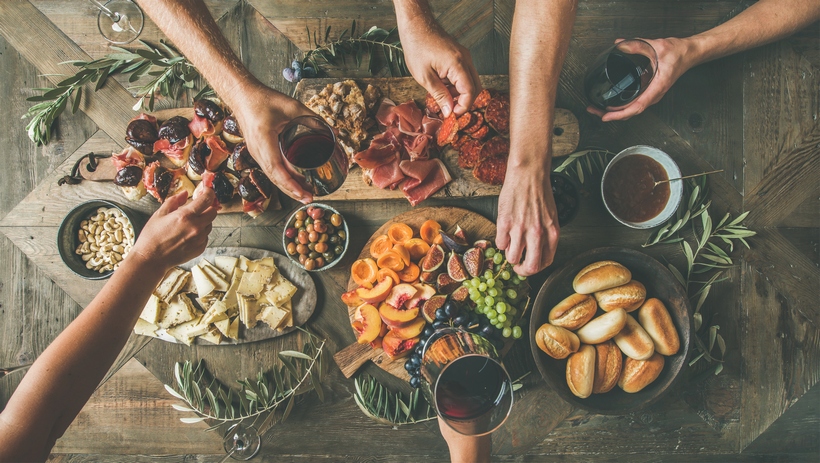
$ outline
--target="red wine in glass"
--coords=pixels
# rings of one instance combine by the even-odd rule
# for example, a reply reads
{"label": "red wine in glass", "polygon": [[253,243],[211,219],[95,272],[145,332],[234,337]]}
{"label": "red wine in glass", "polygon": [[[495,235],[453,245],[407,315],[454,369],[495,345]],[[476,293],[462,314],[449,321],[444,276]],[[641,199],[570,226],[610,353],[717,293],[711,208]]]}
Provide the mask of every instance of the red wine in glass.
{"label": "red wine in glass", "polygon": [[506,386],[506,374],[498,363],[486,357],[480,356],[466,356],[456,360],[443,371],[436,389],[436,402],[441,412],[445,417],[466,420],[474,419],[486,414],[501,401],[504,395]]}
{"label": "red wine in glass", "polygon": [[317,196],[322,196],[330,194],[340,187],[344,182],[348,173],[348,161],[347,156],[338,143],[330,126],[317,116],[300,116],[288,123],[279,135],[279,141],[280,149],[293,176],[303,187]]}
{"label": "red wine in glass", "polygon": [[657,68],[657,57],[654,49],[647,42],[637,39],[631,39],[620,42],[599,56],[592,64],[587,72],[584,82],[585,94],[592,105],[600,109],[615,108],[627,105],[636,99],[646,88],[653,78]]}
{"label": "red wine in glass", "polygon": [[293,140],[285,155],[287,160],[293,165],[302,169],[314,169],[319,167],[326,163],[332,155],[335,148],[333,139],[323,134],[312,134],[308,133]]}

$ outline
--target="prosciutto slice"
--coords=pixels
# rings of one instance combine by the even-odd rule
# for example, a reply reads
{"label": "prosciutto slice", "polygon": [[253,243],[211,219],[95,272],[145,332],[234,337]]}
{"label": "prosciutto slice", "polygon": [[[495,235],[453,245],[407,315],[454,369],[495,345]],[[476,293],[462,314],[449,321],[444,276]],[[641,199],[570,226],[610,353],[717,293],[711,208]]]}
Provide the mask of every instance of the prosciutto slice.
{"label": "prosciutto slice", "polygon": [[412,206],[415,206],[435,193],[452,180],[452,178],[445,166],[438,158],[424,161],[402,161],[400,168],[407,176],[401,185],[401,189]]}
{"label": "prosciutto slice", "polygon": [[206,170],[214,172],[217,171],[220,165],[225,162],[230,154],[227,150],[225,143],[217,136],[209,136],[204,139],[206,144],[210,148],[211,152],[206,161]]}
{"label": "prosciutto slice", "polygon": [[398,154],[396,153],[391,161],[374,168],[370,173],[370,177],[374,185],[381,189],[394,189],[406,178],[400,166],[401,160]]}
{"label": "prosciutto slice", "polygon": [[112,161],[117,170],[118,171],[128,166],[136,165],[134,166],[145,167],[145,160],[143,154],[135,148],[131,146],[127,146],[123,151],[118,154],[112,154]]}
{"label": "prosciutto slice", "polygon": [[195,139],[205,136],[213,135],[215,133],[215,129],[212,122],[206,118],[195,114],[188,126]]}
{"label": "prosciutto slice", "polygon": [[161,152],[171,159],[182,160],[186,153],[186,149],[189,145],[191,140],[190,136],[186,137],[173,144],[172,145],[168,139],[161,138],[155,142],[153,148],[155,153],[157,152]]}

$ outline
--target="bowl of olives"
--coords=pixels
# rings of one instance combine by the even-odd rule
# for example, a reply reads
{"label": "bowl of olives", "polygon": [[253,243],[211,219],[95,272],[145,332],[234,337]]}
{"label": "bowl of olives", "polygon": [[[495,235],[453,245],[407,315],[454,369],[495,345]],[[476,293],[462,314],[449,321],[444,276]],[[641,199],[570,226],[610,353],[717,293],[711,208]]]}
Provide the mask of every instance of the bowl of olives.
{"label": "bowl of olives", "polygon": [[311,203],[296,210],[288,219],[283,236],[283,246],[289,258],[296,264],[307,271],[323,271],[333,267],[341,261],[348,248],[349,241],[348,237],[349,233],[348,225],[340,213],[332,207],[318,203]]}

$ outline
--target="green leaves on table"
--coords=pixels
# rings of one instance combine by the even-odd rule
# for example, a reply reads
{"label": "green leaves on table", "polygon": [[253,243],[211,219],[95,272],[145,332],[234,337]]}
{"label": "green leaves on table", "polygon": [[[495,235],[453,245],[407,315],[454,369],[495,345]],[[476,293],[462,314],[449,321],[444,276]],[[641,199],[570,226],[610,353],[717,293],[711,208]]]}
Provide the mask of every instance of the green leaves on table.
{"label": "green leaves on table", "polygon": [[681,230],[693,219],[705,213],[711,204],[711,201],[707,201],[708,191],[706,176],[693,179],[688,179],[684,184],[684,200],[674,216],[662,226],[653,233],[642,246],[647,247],[662,243],[676,243],[684,240],[680,236]]}
{"label": "green leaves on table", "polygon": [[414,389],[408,397],[400,392],[393,393],[373,377],[367,374],[363,374],[354,379],[355,387],[354,400],[363,413],[377,423],[393,426],[423,422],[432,420],[436,418],[436,413],[421,394],[420,389]]}
{"label": "green leaves on table", "polygon": [[[31,118],[26,127],[29,138],[39,146],[49,143],[53,124],[71,102],[72,114],[79,109],[84,92],[84,85],[94,83],[93,91],[97,91],[104,86],[110,76],[118,74],[130,74],[128,81],[132,84],[144,76],[151,77],[147,84],[129,88],[136,91],[138,101],[133,108],[136,112],[142,108],[153,111],[157,95],[168,98],[179,99],[185,91],[194,89],[201,83],[200,74],[192,64],[174,48],[161,40],[159,48],[141,40],[142,47],[133,50],[112,46],[116,52],[92,61],[71,61],[67,62],[80,69],[77,73],[57,83],[55,88],[39,88],[34,90],[44,93],[30,97],[27,101],[36,102],[22,118]],[[193,99],[197,99],[212,92],[207,85],[199,85],[202,89]]]}
{"label": "green leaves on table", "polygon": [[377,75],[384,70],[392,77],[410,75],[406,65],[403,49],[397,35],[397,28],[387,30],[373,26],[357,37],[357,25],[354,19],[350,28],[343,31],[336,40],[330,41],[331,25],[326,28],[323,39],[314,31],[307,29],[308,41],[315,48],[306,52],[302,61],[303,66],[311,66],[318,71],[327,74],[325,70],[329,65],[346,64],[347,59],[353,59],[359,68],[366,54],[369,55],[369,71],[371,75]]}
{"label": "green leaves on table", "polygon": [[577,179],[583,185],[587,179],[597,177],[601,175],[609,162],[616,153],[603,149],[592,148],[575,152],[571,154],[559,165],[552,170],[555,172],[564,172]]}
{"label": "green leaves on table", "polygon": [[[201,361],[195,366],[188,361],[175,364],[176,388],[166,385],[164,389],[186,405],[171,405],[175,410],[192,413],[196,416],[180,418],[183,423],[195,423],[211,419],[212,425],[208,430],[216,429],[224,424],[249,421],[261,434],[277,423],[287,419],[298,396],[315,390],[321,401],[325,401],[321,384],[324,368],[325,342],[306,330],[301,330],[308,336],[302,351],[280,351],[278,355],[280,362],[267,373],[260,371],[255,379],[236,380],[241,387],[238,391],[223,385],[208,375]],[[279,409],[284,403],[284,411]]]}

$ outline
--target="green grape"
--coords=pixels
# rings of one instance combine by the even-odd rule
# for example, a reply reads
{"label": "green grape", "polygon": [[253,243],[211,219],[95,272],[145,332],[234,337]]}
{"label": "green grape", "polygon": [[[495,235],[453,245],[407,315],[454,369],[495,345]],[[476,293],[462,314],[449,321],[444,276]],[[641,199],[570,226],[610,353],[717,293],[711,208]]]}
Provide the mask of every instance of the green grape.
{"label": "green grape", "polygon": [[520,326],[516,326],[512,328],[512,334],[513,338],[518,339],[522,336],[523,332],[522,333],[522,329]]}
{"label": "green grape", "polygon": [[485,252],[485,257],[488,258],[494,258],[497,252],[496,249],[491,247],[492,248],[488,248]]}
{"label": "green grape", "polygon": [[508,316],[509,317],[514,317],[518,312],[516,308],[510,305],[506,313]]}
{"label": "green grape", "polygon": [[496,325],[498,323],[497,319],[491,318],[488,319],[488,320],[491,325]]}
{"label": "green grape", "polygon": [[514,299],[518,296],[517,292],[513,289],[510,289],[506,290],[506,296],[510,299]]}
{"label": "green grape", "polygon": [[483,309],[481,306],[477,306],[473,309],[475,313],[479,315],[483,314]]}
{"label": "green grape", "polygon": [[493,278],[488,278],[486,281],[487,287],[492,288],[495,286],[495,279]]}
{"label": "green grape", "polygon": [[507,279],[508,281],[511,277],[511,275],[509,271],[505,270],[501,272],[501,278],[506,281]]}
{"label": "green grape", "polygon": [[488,269],[487,271],[486,269],[483,275],[483,276],[485,280],[489,280],[489,279],[493,278],[493,273],[492,271]]}
{"label": "green grape", "polygon": [[462,284],[461,286],[468,288],[468,289],[472,287],[471,286],[470,280],[465,280]]}
{"label": "green grape", "polygon": [[503,330],[504,326],[504,324],[500,322],[496,322],[498,323],[494,324],[495,328],[500,329],[498,330]]}
{"label": "green grape", "polygon": [[471,301],[476,302],[478,302],[481,298],[481,296],[477,293],[475,294],[470,294],[470,297]]}
{"label": "green grape", "polygon": [[503,314],[507,311],[507,307],[506,303],[502,302],[497,302],[495,308],[495,309],[499,314]]}
{"label": "green grape", "polygon": [[486,314],[491,310],[494,308],[492,306],[482,305],[481,305],[483,314]]}
{"label": "green grape", "polygon": [[512,331],[510,328],[506,327],[502,329],[502,336],[506,338],[508,338],[512,335]]}
{"label": "green grape", "polygon": [[494,288],[490,288],[487,292],[487,294],[493,297],[495,297],[498,295],[498,291]]}
{"label": "green grape", "polygon": [[520,281],[522,281],[522,282],[527,280],[527,277],[525,276],[518,275]]}
{"label": "green grape", "polygon": [[489,318],[498,318],[499,316],[499,315],[496,310],[495,310],[491,308],[490,309],[486,314],[488,317]]}
{"label": "green grape", "polygon": [[481,282],[481,280],[477,277],[475,277],[470,280],[469,279],[471,287],[477,288]]}
{"label": "green grape", "polygon": [[486,305],[491,307],[495,305],[495,301],[493,297],[491,296],[486,296],[484,299],[484,301]]}
{"label": "green grape", "polygon": [[495,264],[501,264],[503,261],[503,257],[502,255],[497,253],[492,257],[494,265]]}
{"label": "green grape", "polygon": [[503,291],[504,287],[505,288],[503,280],[497,279],[496,278],[494,288],[498,289],[499,291]]}
{"label": "green grape", "polygon": [[[480,294],[478,289],[474,288],[470,288],[468,291],[471,298],[474,296],[478,297]],[[474,299],[473,299],[474,301],[476,300]]]}
{"label": "green grape", "polygon": [[512,276],[511,279],[513,285],[518,285],[522,282],[521,281],[517,274],[516,274]]}
{"label": "green grape", "polygon": [[479,284],[477,289],[482,292],[486,291],[488,287],[489,286],[485,283],[483,282]]}
{"label": "green grape", "polygon": [[497,318],[500,322],[504,322],[507,321],[507,317],[505,314],[501,313],[499,314],[498,314]]}

